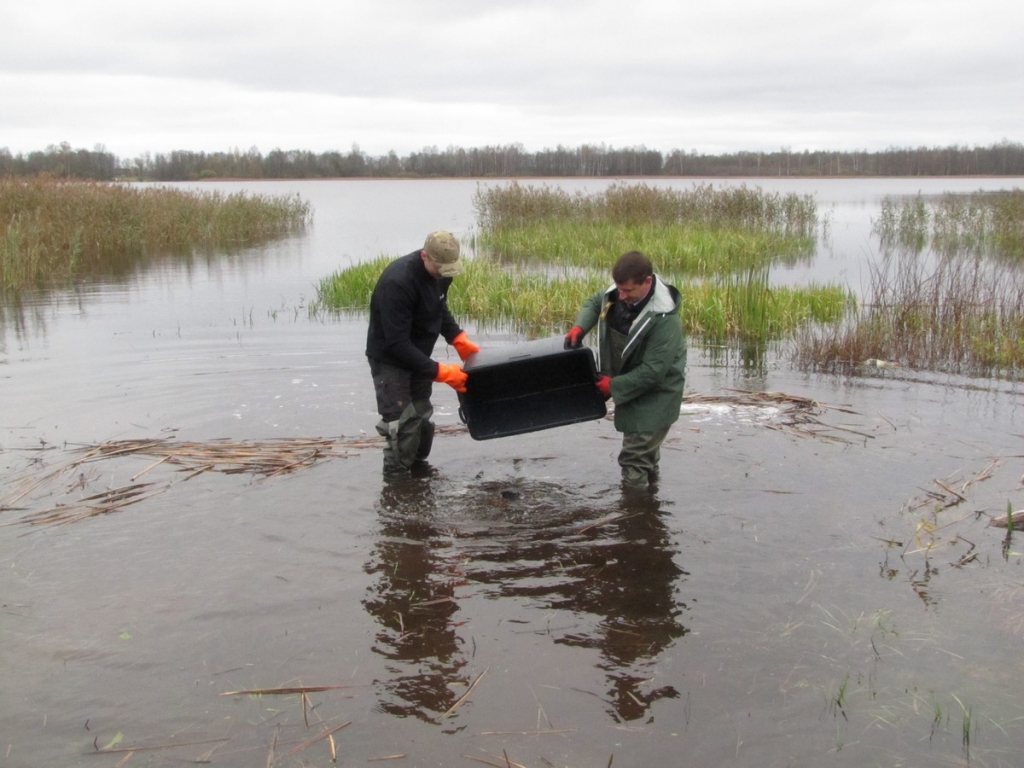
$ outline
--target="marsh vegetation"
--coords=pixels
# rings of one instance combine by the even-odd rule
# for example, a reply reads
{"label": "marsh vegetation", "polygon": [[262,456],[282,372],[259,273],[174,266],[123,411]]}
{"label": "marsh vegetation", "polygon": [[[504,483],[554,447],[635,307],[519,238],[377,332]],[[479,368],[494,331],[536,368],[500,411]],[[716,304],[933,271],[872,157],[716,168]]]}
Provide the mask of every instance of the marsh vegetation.
{"label": "marsh vegetation", "polygon": [[160,187],[142,187],[94,182],[70,182],[44,178],[0,178],[0,272],[3,290],[17,289],[70,279],[78,275],[160,252],[190,252],[195,249],[224,248],[252,245],[301,229],[312,219],[311,205],[294,196],[271,196],[190,191]]}
{"label": "marsh vegetation", "polygon": [[[760,366],[720,365],[692,343],[684,408],[665,445],[663,477],[648,504],[620,494],[615,463],[620,437],[606,420],[498,440],[472,441],[460,421],[454,392],[438,390],[433,471],[403,490],[381,482],[375,399],[364,357],[365,317],[304,318],[310,286],[340,265],[415,249],[428,225],[472,233],[474,181],[210,182],[206,190],[302,193],[318,210],[316,227],[264,246],[140,260],[131,281],[100,279],[0,296],[0,309],[23,312],[23,322],[0,323],[4,408],[0,523],[5,685],[25,696],[0,696],[4,756],[20,766],[177,761],[227,766],[329,764],[334,736],[341,763],[545,765],[1015,765],[1024,734],[1024,713],[1015,674],[1024,627],[1020,520],[1024,391],[1017,382],[866,368],[864,377],[806,374],[786,364],[773,347]],[[776,304],[783,284],[840,283],[870,274],[893,287],[909,269],[926,289],[946,257],[932,246],[883,250],[871,228],[886,195],[901,199],[1002,185],[1001,180],[766,181],[769,190],[810,192],[832,225],[810,264],[770,265],[678,278],[690,295],[717,283],[738,290],[767,278]],[[517,276],[609,280],[606,263],[592,267],[489,256],[465,241],[470,264]],[[1014,256],[985,250],[964,264],[1009,270]],[[478,334],[488,347],[512,347],[523,336],[503,330]],[[859,315],[873,299],[866,279],[857,289]],[[721,352],[763,348],[729,339]],[[572,188],[602,189],[605,182],[573,182]]]}
{"label": "marsh vegetation", "polygon": [[[558,188],[511,185],[478,189],[473,199],[478,228],[473,242],[476,254],[448,293],[451,311],[483,325],[502,326],[532,335],[556,332],[570,324],[585,298],[610,285],[609,266],[626,250],[639,249],[651,255],[659,272],[683,292],[683,319],[686,330],[699,339],[717,343],[730,340],[765,343],[783,338],[808,321],[829,323],[840,318],[853,298],[842,286],[771,287],[768,280],[771,264],[808,258],[813,249],[817,224],[816,205],[810,196],[772,194],[745,187],[715,190],[711,185],[697,185],[688,190],[657,188],[642,184],[615,184],[598,194],[570,193]],[[321,281],[313,309],[364,310],[378,275],[391,258],[386,256],[336,272]]]}
{"label": "marsh vegetation", "polygon": [[846,369],[868,360],[914,368],[961,374],[1018,378],[1024,369],[1024,271],[1020,260],[1024,252],[1024,191],[946,195],[928,200],[921,196],[885,200],[874,230],[882,243],[881,258],[872,266],[869,290],[858,308],[836,323],[802,329],[793,357],[801,367],[827,370]]}
{"label": "marsh vegetation", "polygon": [[1012,258],[1024,256],[1024,189],[958,194],[948,193],[938,197],[927,198],[920,194],[909,198],[884,198],[881,213],[873,227],[884,248],[897,247],[914,252],[929,248],[939,253],[953,255],[974,250],[989,255]]}

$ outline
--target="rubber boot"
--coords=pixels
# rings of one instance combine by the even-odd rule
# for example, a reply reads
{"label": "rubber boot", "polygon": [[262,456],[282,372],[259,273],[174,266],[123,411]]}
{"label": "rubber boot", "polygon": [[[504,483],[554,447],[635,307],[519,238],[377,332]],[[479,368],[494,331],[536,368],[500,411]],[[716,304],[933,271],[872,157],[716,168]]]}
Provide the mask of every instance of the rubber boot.
{"label": "rubber boot", "polygon": [[426,460],[430,454],[435,432],[435,425],[430,420],[433,414],[433,409],[431,405],[428,401],[421,401],[412,403],[421,420],[420,425],[420,441],[415,457],[415,462],[422,462]]}
{"label": "rubber boot", "polygon": [[[424,433],[429,421],[423,418],[414,404],[410,403],[401,414],[398,420],[387,422],[382,421],[377,424],[377,430],[385,439],[383,454],[383,471],[385,476],[407,475],[420,456]],[[432,410],[428,403],[425,411],[432,416]],[[433,434],[431,429],[430,438]]]}

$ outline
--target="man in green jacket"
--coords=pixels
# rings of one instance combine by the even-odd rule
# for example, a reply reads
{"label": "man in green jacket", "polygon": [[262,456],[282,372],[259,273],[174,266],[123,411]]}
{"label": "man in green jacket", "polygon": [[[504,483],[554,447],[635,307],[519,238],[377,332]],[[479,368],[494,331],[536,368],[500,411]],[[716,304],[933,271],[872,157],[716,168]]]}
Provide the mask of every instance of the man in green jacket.
{"label": "man in green jacket", "polygon": [[584,335],[598,325],[598,353],[600,374],[597,385],[603,396],[615,400],[614,421],[616,429],[624,434],[619,459],[624,487],[643,487],[657,481],[661,447],[671,426],[679,417],[685,380],[686,344],[679,312],[681,297],[678,290],[655,275],[650,258],[638,251],[623,253],[612,269],[613,285],[589,298],[581,308],[574,325],[565,338],[566,349],[580,346]]}

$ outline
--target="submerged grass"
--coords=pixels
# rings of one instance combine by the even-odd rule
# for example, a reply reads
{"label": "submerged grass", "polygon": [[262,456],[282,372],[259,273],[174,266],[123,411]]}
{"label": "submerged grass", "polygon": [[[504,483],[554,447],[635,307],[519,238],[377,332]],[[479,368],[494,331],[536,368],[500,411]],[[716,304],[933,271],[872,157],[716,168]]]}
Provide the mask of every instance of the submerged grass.
{"label": "submerged grass", "polygon": [[902,366],[953,373],[1019,378],[1024,370],[1024,271],[1017,265],[1003,261],[986,260],[970,254],[942,258],[932,266],[916,253],[891,254],[873,269],[870,293],[858,310],[837,324],[804,328],[795,340],[794,361],[803,368],[825,370],[845,369],[870,360],[891,361]]}
{"label": "submerged grass", "polygon": [[141,187],[93,182],[69,182],[43,178],[29,179],[0,178],[0,272],[3,290],[18,289],[72,277],[81,272],[102,269],[105,261],[136,257],[148,252],[189,250],[193,248],[253,245],[304,227],[312,218],[311,206],[296,196],[267,196],[233,193],[185,191],[161,187]]}
{"label": "submerged grass", "polygon": [[887,198],[883,200],[881,214],[873,229],[884,245],[920,250],[928,246],[940,253],[951,254],[968,250],[1017,258],[1024,257],[1024,190],[1014,189],[1007,191],[978,192],[967,194],[948,193],[937,198],[925,198],[920,195],[904,198]]}
{"label": "submerged grass", "polygon": [[932,199],[919,196],[884,200],[881,215],[873,227],[883,247],[883,257],[872,268],[870,291],[858,312],[831,326],[805,327],[796,340],[793,358],[802,368],[823,370],[846,369],[868,361],[881,361],[907,367],[976,376],[1000,376],[1018,380],[1024,373],[1024,213],[1024,190],[947,195]]}

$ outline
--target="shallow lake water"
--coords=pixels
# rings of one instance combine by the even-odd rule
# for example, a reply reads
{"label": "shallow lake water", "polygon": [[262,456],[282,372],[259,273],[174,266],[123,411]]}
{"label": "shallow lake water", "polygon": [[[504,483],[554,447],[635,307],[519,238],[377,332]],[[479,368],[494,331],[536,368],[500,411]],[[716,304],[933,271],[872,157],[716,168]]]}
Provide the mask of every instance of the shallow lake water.
{"label": "shallow lake water", "polygon": [[[617,484],[618,433],[604,420],[501,439],[474,442],[460,426],[454,392],[438,384],[432,471],[398,486],[383,483],[361,317],[311,319],[305,309],[319,277],[361,259],[412,251],[432,228],[471,234],[474,181],[317,181],[204,185],[303,196],[317,209],[310,232],[250,251],[151,264],[143,271],[5,305],[0,340],[0,499],[11,500],[30,480],[56,474],[0,514],[0,766],[83,765],[327,766],[332,764],[596,766],[1019,765],[1024,743],[1024,704],[1019,695],[1024,637],[1024,542],[988,522],[1024,505],[1024,394],[1019,384],[877,368],[847,378],[801,375],[778,360],[753,370],[715,364],[691,348],[687,404],[667,443],[656,493],[625,498]],[[756,181],[767,189],[814,194],[832,223],[813,261],[775,279],[860,282],[875,250],[869,226],[884,195],[1024,186],[1021,179]],[[159,437],[178,442],[331,437],[343,450],[290,473],[273,476],[190,471],[137,454],[72,465],[81,445]],[[135,504],[63,525],[30,525],[29,514],[137,481],[154,494]],[[467,326],[481,345],[509,345],[522,339]],[[257,695],[232,692],[307,686],[324,690]],[[785,393],[791,400],[744,396],[736,390]]]}

